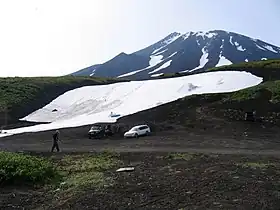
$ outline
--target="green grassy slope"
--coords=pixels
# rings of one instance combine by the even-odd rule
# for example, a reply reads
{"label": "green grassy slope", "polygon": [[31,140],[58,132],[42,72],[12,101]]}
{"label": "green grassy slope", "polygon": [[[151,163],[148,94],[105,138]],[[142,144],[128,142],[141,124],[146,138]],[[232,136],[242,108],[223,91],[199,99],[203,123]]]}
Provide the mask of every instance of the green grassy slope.
{"label": "green grassy slope", "polygon": [[264,81],[271,81],[280,80],[280,71],[279,73],[280,67],[280,59],[276,59],[274,60],[257,61],[253,62],[247,62],[225,66],[222,66],[209,69],[206,71],[232,71],[230,70],[239,71],[246,71],[251,73],[264,79]]}
{"label": "green grassy slope", "polygon": [[263,69],[280,69],[280,59],[269,59],[271,60],[258,61],[250,62],[246,62],[235,64],[230,65],[226,66],[222,66],[209,69],[210,71],[213,70],[223,70],[241,68],[248,69],[252,68]]}
{"label": "green grassy slope", "polygon": [[96,78],[86,77],[82,77],[65,76],[61,77],[41,77],[23,78],[19,77],[9,78],[0,78],[0,125],[3,124],[6,118],[5,114],[5,110],[8,110],[7,113],[8,122],[12,122],[42,107],[50,102],[63,93],[72,89],[84,86],[91,85],[100,85],[113,83],[125,80],[109,79]]}
{"label": "green grassy slope", "polygon": [[175,77],[186,76],[194,74],[207,72],[220,71],[246,71],[258,76],[262,77],[265,81],[280,80],[280,72],[279,74],[280,66],[280,59],[272,59],[270,60],[260,61],[250,62],[246,62],[224,66],[223,66],[212,68],[205,70],[198,70],[194,72],[187,73],[179,73],[165,74],[157,78],[152,78],[155,79],[171,78]]}

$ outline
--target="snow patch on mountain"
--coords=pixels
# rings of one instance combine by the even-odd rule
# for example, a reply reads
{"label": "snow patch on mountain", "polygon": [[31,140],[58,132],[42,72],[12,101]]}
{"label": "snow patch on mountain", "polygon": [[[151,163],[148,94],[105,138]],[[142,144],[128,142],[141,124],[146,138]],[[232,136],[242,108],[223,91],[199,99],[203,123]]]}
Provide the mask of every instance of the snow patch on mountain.
{"label": "snow patch on mountain", "polygon": [[131,76],[142,71],[146,70],[155,66],[161,62],[162,62],[162,60],[163,56],[161,55],[151,55],[150,57],[149,66],[143,69],[141,69],[134,71],[124,74],[118,76],[117,78],[128,77],[126,76]]}
{"label": "snow patch on mountain", "polygon": [[224,39],[222,39],[222,43],[220,47],[220,49],[223,49],[224,43]]}
{"label": "snow patch on mountain", "polygon": [[233,46],[234,44],[232,39],[234,38],[231,36],[230,37],[230,42]]}
{"label": "snow patch on mountain", "polygon": [[211,32],[206,32],[200,31],[194,34],[197,36],[201,36],[204,40],[207,36],[207,38],[212,38],[217,35],[217,33]]}
{"label": "snow patch on mountain", "polygon": [[151,74],[152,74],[161,70],[162,69],[169,67],[172,61],[173,60],[170,60],[166,62],[156,69],[148,73]]}
{"label": "snow patch on mountain", "polygon": [[218,33],[214,33],[206,32],[205,36],[209,38],[212,38],[216,36],[217,34]]}
{"label": "snow patch on mountain", "polygon": [[171,55],[166,58],[167,59],[172,57],[178,53],[177,51],[171,54]]}
{"label": "snow patch on mountain", "polygon": [[229,65],[233,63],[225,57],[221,55],[223,54],[220,54],[219,59],[220,57],[218,64],[217,63],[215,67],[224,66],[225,65]]}
{"label": "snow patch on mountain", "polygon": [[245,51],[247,49],[243,48],[241,45],[236,48],[240,51]]}
{"label": "snow patch on mountain", "polygon": [[208,61],[208,55],[209,55],[207,51],[206,52],[206,48],[205,46],[202,50],[202,54],[203,53],[200,59],[200,65],[197,67],[189,71],[193,71],[204,67]]}
{"label": "snow patch on mountain", "polygon": [[95,74],[96,69],[93,69],[91,74],[89,75],[92,76]]}
{"label": "snow patch on mountain", "polygon": [[[154,54],[155,55],[159,55],[163,53],[169,49],[165,49],[161,51]],[[153,53],[152,54],[153,56]]]}
{"label": "snow patch on mountain", "polygon": [[245,51],[246,49],[241,46],[238,42],[234,42],[234,43],[237,48],[237,50],[241,51]]}
{"label": "snow patch on mountain", "polygon": [[262,47],[257,44],[256,45],[259,49],[267,51],[266,50],[266,49]]}
{"label": "snow patch on mountain", "polygon": [[278,51],[274,50],[274,48],[268,45],[263,46],[268,50],[275,53],[278,53]]}
{"label": "snow patch on mountain", "polygon": [[184,34],[183,33],[182,37],[184,40],[188,39],[191,34],[191,32],[189,32]]}
{"label": "snow patch on mountain", "polygon": [[179,33],[176,33],[176,34],[168,39],[167,39],[164,41],[163,42],[161,47],[153,51],[152,54],[154,54],[163,48],[170,44],[176,40],[183,35]]}
{"label": "snow patch on mountain", "polygon": [[159,74],[154,74],[150,76],[152,77],[158,77],[163,75],[165,73],[157,73]]}
{"label": "snow patch on mountain", "polygon": [[163,56],[161,55],[152,56],[154,55],[150,56],[149,66],[150,64],[150,66],[146,68],[149,68],[155,66],[159,63],[163,61],[162,60]]}
{"label": "snow patch on mountain", "polygon": [[141,69],[139,70],[138,70],[126,73],[126,74],[119,75],[117,78],[120,78],[134,75],[135,74],[144,70],[146,69]]}

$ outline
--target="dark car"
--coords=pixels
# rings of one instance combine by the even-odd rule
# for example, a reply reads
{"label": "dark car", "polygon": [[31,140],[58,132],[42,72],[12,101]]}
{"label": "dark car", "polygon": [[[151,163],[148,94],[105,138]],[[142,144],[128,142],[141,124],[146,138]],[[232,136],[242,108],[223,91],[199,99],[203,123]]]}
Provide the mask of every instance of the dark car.
{"label": "dark car", "polygon": [[90,139],[93,138],[100,138],[104,137],[105,133],[104,128],[103,130],[102,126],[94,125],[96,126],[92,126],[88,132],[88,136]]}
{"label": "dark car", "polygon": [[88,133],[88,137],[91,139],[92,138],[101,138],[111,136],[113,136],[113,131],[112,133],[111,127],[110,125],[104,126],[106,127],[98,125],[95,125],[91,127]]}

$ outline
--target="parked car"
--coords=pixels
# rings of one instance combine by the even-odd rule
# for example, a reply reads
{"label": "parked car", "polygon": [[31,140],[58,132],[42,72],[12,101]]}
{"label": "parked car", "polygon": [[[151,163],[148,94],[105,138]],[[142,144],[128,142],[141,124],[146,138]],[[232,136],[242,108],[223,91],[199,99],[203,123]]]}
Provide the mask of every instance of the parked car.
{"label": "parked car", "polygon": [[104,136],[104,130],[101,126],[95,125],[93,126],[92,126],[88,132],[88,136],[90,139],[93,138],[100,138]]}
{"label": "parked car", "polygon": [[111,136],[113,136],[113,133],[111,129],[111,126],[109,125],[105,126],[96,125],[92,126],[88,132],[88,136],[90,139],[93,138],[101,138]]}
{"label": "parked car", "polygon": [[127,138],[131,137],[138,138],[140,136],[149,135],[151,132],[150,128],[148,127],[150,126],[144,125],[139,125],[137,126],[132,127],[129,131],[128,131],[124,133],[124,137]]}

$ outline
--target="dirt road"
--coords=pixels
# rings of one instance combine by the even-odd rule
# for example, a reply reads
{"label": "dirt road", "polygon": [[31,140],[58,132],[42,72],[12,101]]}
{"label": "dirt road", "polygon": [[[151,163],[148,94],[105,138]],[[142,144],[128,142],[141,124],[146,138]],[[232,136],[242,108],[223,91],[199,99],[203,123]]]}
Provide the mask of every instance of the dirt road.
{"label": "dirt road", "polygon": [[[275,155],[280,155],[280,143],[278,133],[268,132],[255,133],[251,132],[241,133],[217,133],[206,131],[192,132],[181,130],[177,130],[166,132],[153,133],[151,136],[141,137],[137,139],[125,139],[121,136],[117,136],[105,139],[88,139],[87,136],[88,126],[84,126],[82,127],[65,129],[61,130],[61,141],[60,146],[63,152],[85,152],[107,150],[112,150],[120,152],[160,152],[189,152],[210,153],[233,154],[252,154]],[[52,131],[45,131],[47,132],[29,133],[0,138],[0,147],[2,150],[17,151],[29,151],[46,152],[50,150],[52,143]]]}

